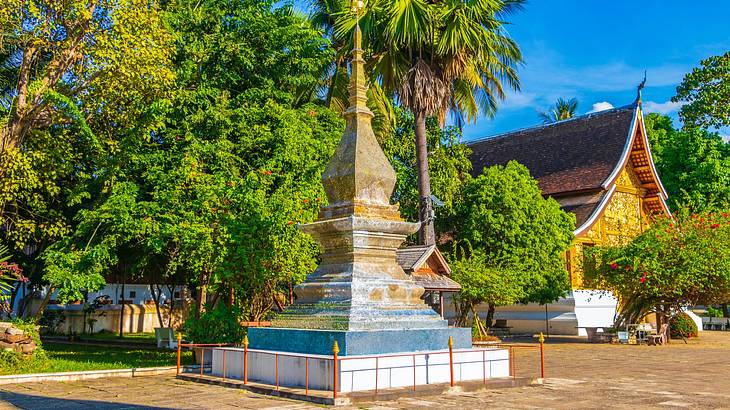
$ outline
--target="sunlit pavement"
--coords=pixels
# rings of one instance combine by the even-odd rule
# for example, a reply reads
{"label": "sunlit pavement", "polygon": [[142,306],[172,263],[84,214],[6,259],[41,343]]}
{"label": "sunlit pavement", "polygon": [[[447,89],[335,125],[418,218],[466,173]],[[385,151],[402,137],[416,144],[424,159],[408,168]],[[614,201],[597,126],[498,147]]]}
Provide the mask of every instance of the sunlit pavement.
{"label": "sunlit pavement", "polygon": [[[397,401],[360,404],[356,408],[391,409],[435,408],[442,409],[504,408],[730,408],[730,332],[704,332],[701,338],[690,342],[674,341],[668,346],[624,346],[587,344],[576,338],[550,339],[546,346],[546,385],[539,387],[528,387],[403,399]],[[238,408],[262,409],[277,408],[289,409],[322,408],[310,404],[266,397],[240,390],[180,381],[170,375],[71,382],[50,382],[0,386],[0,408],[53,409],[103,408],[108,409],[147,408],[215,409]],[[517,376],[537,375],[539,361],[533,348],[517,352]]]}

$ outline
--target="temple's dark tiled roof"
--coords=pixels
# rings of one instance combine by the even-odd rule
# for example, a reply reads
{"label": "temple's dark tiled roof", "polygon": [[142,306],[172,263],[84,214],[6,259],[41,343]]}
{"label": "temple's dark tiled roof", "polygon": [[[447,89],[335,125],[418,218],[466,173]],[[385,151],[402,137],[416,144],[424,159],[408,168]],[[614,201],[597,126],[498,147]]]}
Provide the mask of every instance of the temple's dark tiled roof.
{"label": "temple's dark tiled roof", "polygon": [[567,192],[597,190],[605,182],[619,162],[625,148],[635,114],[636,105],[622,107],[582,116],[552,124],[523,129],[470,143],[472,153],[473,172],[478,175],[486,167],[499,164],[503,165],[512,160],[520,162],[529,169],[533,177],[539,180],[539,186],[545,195],[558,195]]}

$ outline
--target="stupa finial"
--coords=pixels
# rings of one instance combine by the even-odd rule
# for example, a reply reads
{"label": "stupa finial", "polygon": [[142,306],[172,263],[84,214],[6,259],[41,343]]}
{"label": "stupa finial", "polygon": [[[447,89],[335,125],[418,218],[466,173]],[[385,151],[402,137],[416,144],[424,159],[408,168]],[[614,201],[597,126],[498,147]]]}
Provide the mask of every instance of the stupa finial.
{"label": "stupa finial", "polygon": [[363,7],[363,0],[354,0],[352,3],[352,9],[356,16],[356,24],[353,36],[353,45],[351,65],[351,75],[348,88],[349,94],[349,108],[346,110],[345,115],[352,114],[361,114],[373,116],[372,112],[367,107],[367,90],[362,45],[362,32],[359,26],[360,12]]}

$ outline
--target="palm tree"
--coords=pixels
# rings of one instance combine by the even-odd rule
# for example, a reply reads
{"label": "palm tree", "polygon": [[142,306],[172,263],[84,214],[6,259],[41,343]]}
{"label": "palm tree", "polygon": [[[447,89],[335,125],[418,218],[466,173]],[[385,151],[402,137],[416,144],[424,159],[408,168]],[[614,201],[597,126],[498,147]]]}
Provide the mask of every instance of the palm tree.
{"label": "palm tree", "polygon": [[559,97],[557,101],[547,112],[539,112],[538,115],[542,119],[543,123],[548,124],[572,118],[574,117],[577,109],[578,103],[577,98],[572,98],[567,100]]}
{"label": "palm tree", "polygon": [[[380,85],[385,96],[394,96],[397,102],[412,112],[415,120],[415,136],[420,204],[419,213],[422,226],[418,241],[423,244],[435,244],[433,225],[426,132],[426,118],[436,115],[443,126],[447,115],[451,114],[459,122],[474,122],[480,113],[491,117],[495,113],[497,100],[505,98],[503,82],[513,89],[520,89],[515,67],[522,62],[521,50],[505,31],[505,17],[522,7],[524,0],[437,0],[430,2],[422,0],[370,0],[360,15],[360,26],[363,32],[364,46],[368,55],[368,69],[373,75],[372,83]],[[334,21],[333,34],[340,39],[349,39],[357,19],[345,0],[314,0],[321,3],[315,7],[318,22]],[[321,18],[323,12],[335,18]]]}

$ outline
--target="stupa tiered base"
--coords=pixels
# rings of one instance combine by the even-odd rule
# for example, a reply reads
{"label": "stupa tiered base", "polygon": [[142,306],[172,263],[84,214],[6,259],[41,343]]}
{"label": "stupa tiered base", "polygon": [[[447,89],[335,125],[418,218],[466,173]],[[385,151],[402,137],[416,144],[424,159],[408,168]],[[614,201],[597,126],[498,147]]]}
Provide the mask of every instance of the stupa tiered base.
{"label": "stupa tiered base", "polygon": [[331,355],[334,342],[337,341],[341,356],[383,354],[407,352],[420,352],[446,349],[448,346],[448,340],[451,336],[455,348],[466,349],[471,347],[471,329],[464,328],[407,329],[350,331],[298,329],[284,328],[250,328],[248,333],[250,348],[286,352],[308,354]]}

